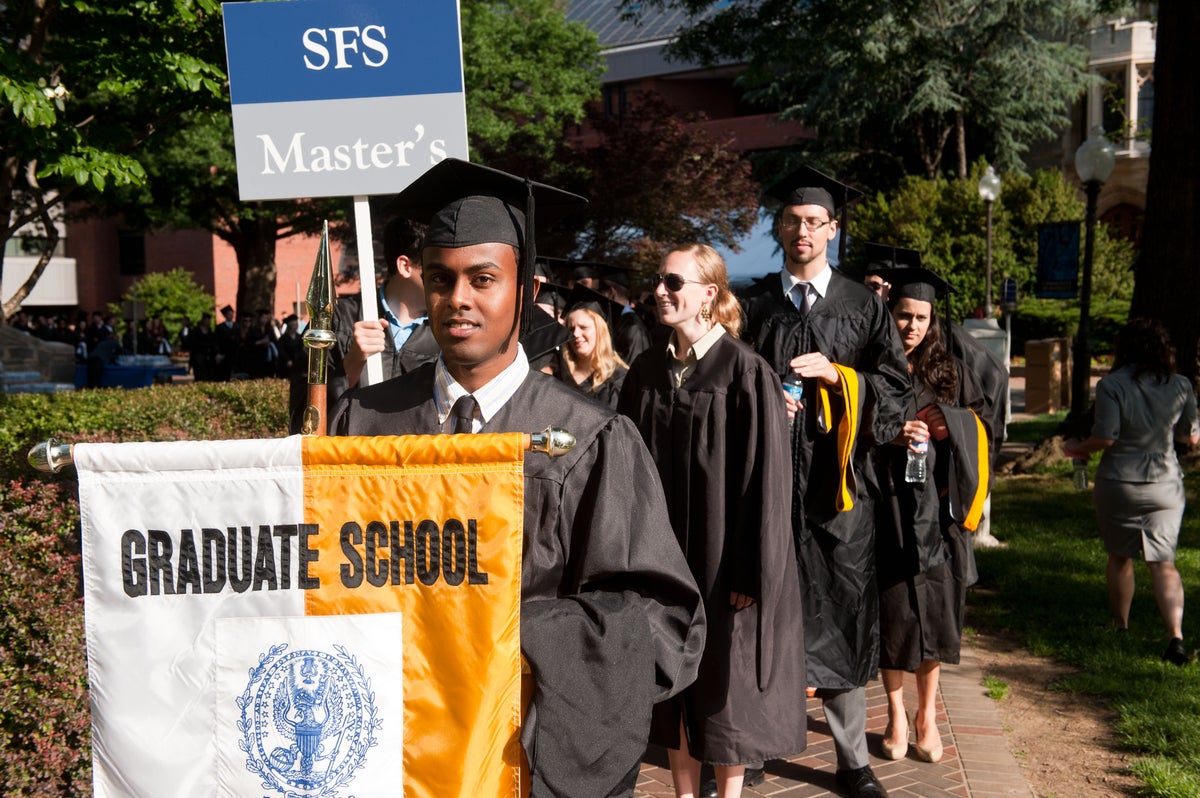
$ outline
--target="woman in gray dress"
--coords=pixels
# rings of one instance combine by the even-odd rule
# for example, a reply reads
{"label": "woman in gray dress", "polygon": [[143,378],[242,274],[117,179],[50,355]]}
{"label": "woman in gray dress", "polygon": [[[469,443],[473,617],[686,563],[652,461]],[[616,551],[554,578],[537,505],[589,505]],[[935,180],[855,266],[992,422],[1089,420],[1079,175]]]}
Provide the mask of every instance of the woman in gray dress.
{"label": "woman in gray dress", "polygon": [[1180,666],[1189,660],[1182,638],[1184,591],[1174,560],[1185,501],[1182,474],[1172,441],[1196,445],[1200,440],[1195,393],[1188,379],[1175,373],[1175,352],[1166,329],[1156,320],[1134,319],[1118,333],[1113,371],[1097,384],[1093,435],[1084,441],[1068,440],[1062,449],[1067,456],[1087,458],[1093,451],[1103,452],[1096,476],[1094,499],[1098,523],[1108,556],[1106,576],[1114,628],[1127,630],[1134,589],[1133,557],[1144,556],[1151,574],[1154,594],[1170,640],[1163,658]]}

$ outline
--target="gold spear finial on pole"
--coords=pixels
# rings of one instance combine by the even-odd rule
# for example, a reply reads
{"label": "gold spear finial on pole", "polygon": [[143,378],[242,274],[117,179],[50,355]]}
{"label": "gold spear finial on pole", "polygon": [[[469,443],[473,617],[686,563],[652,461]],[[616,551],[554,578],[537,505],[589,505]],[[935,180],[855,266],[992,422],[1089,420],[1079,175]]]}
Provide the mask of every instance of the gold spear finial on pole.
{"label": "gold spear finial on pole", "polygon": [[327,371],[328,349],[337,341],[332,329],[332,321],[335,299],[329,244],[328,220],[323,224],[323,230],[308,292],[305,301],[309,316],[309,324],[303,336],[303,343],[308,349],[308,398],[301,425],[301,433],[308,435],[323,435],[327,433]]}

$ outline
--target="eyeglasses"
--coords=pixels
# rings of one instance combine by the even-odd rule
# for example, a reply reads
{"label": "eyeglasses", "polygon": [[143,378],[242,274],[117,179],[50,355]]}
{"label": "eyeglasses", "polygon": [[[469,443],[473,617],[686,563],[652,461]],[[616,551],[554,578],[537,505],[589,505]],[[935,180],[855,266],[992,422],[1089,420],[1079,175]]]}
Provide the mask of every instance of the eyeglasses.
{"label": "eyeglasses", "polygon": [[806,228],[810,232],[815,232],[827,225],[832,221],[831,219],[803,218],[788,216],[781,219],[781,227],[785,230],[795,230],[802,226]]}
{"label": "eyeglasses", "polygon": [[665,285],[668,290],[672,292],[678,292],[682,290],[685,284],[689,284],[708,285],[705,282],[687,279],[680,275],[675,273],[659,273],[652,276],[652,287],[656,288],[660,283]]}
{"label": "eyeglasses", "polygon": [[866,285],[872,292],[879,293],[886,287],[887,287],[891,284],[881,280],[876,281],[867,281]]}

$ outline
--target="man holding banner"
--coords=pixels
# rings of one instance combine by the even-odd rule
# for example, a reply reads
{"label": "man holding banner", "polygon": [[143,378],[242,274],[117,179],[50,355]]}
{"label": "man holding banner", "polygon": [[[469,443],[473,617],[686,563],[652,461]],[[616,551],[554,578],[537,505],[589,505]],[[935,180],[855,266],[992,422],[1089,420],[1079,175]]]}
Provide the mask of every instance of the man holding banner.
{"label": "man holding banner", "polygon": [[646,741],[652,704],[677,693],[693,680],[703,646],[704,622],[699,592],[673,537],[658,476],[639,435],[628,420],[580,397],[559,381],[530,369],[518,335],[532,308],[534,248],[533,212],[584,204],[583,198],[478,165],[447,158],[399,194],[392,210],[429,226],[423,253],[424,279],[430,327],[442,350],[438,361],[374,386],[351,389],[335,409],[330,427],[336,434],[364,436],[474,432],[537,431],[549,426],[566,428],[578,441],[570,452],[557,458],[529,457],[524,461],[524,531],[521,576],[521,651],[532,672],[533,690],[522,733],[534,796],[614,796],[631,794]]}

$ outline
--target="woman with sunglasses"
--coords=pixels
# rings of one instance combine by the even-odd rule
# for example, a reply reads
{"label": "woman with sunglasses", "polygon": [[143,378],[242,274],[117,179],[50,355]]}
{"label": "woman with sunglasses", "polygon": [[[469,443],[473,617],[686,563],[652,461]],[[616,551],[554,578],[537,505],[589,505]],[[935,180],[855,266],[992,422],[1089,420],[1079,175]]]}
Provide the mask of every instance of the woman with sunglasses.
{"label": "woman with sunglasses", "polygon": [[661,475],[674,530],[705,599],[708,633],[697,680],[681,694],[655,708],[651,740],[667,747],[677,797],[697,795],[701,762],[714,764],[720,797],[740,796],[746,764],[791,755],[805,748],[804,660],[798,577],[790,524],[791,464],[787,441],[788,424],[780,381],[767,363],[737,338],[742,315],[720,256],[707,245],[693,245],[668,253],[653,284],[660,321],[672,331],[665,347],[651,347],[636,360],[625,380],[618,408],[637,424]]}

